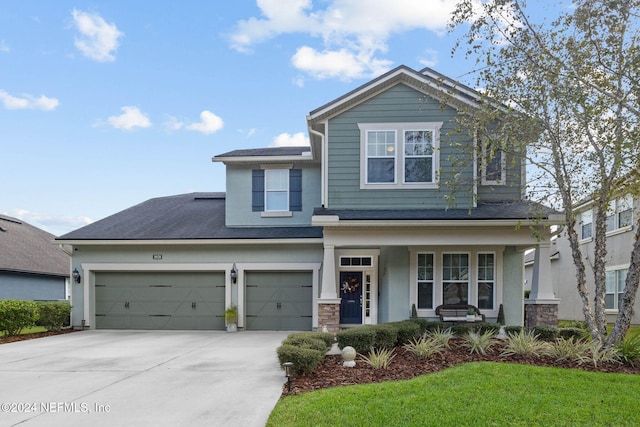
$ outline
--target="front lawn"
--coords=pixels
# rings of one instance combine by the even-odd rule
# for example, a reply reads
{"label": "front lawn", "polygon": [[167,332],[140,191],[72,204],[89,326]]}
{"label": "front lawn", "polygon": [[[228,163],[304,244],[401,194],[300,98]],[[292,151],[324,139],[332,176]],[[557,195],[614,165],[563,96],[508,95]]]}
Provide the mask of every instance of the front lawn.
{"label": "front lawn", "polygon": [[631,426],[640,425],[640,413],[636,410],[637,398],[640,394],[640,377],[635,375],[587,372],[577,370],[491,362],[476,362],[456,366],[436,373],[421,376],[411,380],[333,388],[284,397],[277,405],[268,420],[268,426],[460,426]]}
{"label": "front lawn", "polygon": [[[34,326],[32,327],[26,328],[21,331],[20,334],[21,335],[35,333],[45,332],[46,328],[42,326]],[[0,337],[6,336],[4,331],[0,331]]]}

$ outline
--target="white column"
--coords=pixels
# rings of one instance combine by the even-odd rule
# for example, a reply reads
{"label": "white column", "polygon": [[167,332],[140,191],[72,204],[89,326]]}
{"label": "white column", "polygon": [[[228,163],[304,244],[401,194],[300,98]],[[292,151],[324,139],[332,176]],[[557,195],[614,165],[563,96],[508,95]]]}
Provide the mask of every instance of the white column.
{"label": "white column", "polygon": [[321,303],[339,303],[340,301],[337,294],[335,260],[335,246],[331,245],[324,245],[323,269],[320,300]]}
{"label": "white column", "polygon": [[554,294],[551,273],[550,247],[551,245],[549,241],[545,241],[540,243],[536,248],[534,260],[534,267],[532,277],[531,293],[529,299],[532,303],[553,304],[557,304],[559,301]]}

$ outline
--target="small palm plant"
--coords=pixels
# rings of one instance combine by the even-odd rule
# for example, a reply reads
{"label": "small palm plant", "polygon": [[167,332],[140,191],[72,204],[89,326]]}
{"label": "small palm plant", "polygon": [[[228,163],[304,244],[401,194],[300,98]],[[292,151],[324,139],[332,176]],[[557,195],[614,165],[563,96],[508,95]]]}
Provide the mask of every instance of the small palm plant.
{"label": "small palm plant", "polygon": [[486,355],[487,351],[496,343],[493,331],[488,331],[481,334],[477,333],[470,333],[462,337],[471,354],[475,353],[483,355]]}
{"label": "small palm plant", "polygon": [[538,339],[538,336],[531,331],[527,332],[522,330],[518,333],[510,333],[507,338],[505,347],[502,352],[503,355],[517,355],[534,357],[538,357],[547,354],[548,350],[548,343],[545,342]]}
{"label": "small palm plant", "polygon": [[391,362],[396,356],[394,348],[389,349],[385,348],[377,349],[371,348],[371,350],[368,357],[360,354],[360,359],[375,369],[388,369]]}
{"label": "small palm plant", "polygon": [[605,347],[598,341],[595,340],[590,342],[584,355],[579,356],[577,360],[579,364],[592,363],[595,369],[599,363],[620,363],[621,356],[619,350],[615,347]]}
{"label": "small palm plant", "polygon": [[567,338],[569,339],[559,338],[549,344],[547,351],[548,355],[559,361],[562,360],[568,360],[577,361],[582,357],[584,357],[587,353],[589,345],[588,341],[582,340],[575,341],[573,337]]}
{"label": "small palm plant", "polygon": [[427,332],[426,336],[432,339],[441,344],[442,347],[446,349],[451,349],[450,341],[455,335],[451,329],[452,328],[448,328],[444,330],[438,329],[433,331]]}
{"label": "small palm plant", "polygon": [[419,359],[424,359],[432,356],[435,354],[440,354],[444,347],[441,342],[431,337],[425,335],[419,338],[417,338],[404,345],[403,348],[410,352]]}
{"label": "small palm plant", "polygon": [[633,366],[634,366],[640,363],[640,334],[634,336],[626,338],[622,341],[616,346],[620,354],[622,361]]}

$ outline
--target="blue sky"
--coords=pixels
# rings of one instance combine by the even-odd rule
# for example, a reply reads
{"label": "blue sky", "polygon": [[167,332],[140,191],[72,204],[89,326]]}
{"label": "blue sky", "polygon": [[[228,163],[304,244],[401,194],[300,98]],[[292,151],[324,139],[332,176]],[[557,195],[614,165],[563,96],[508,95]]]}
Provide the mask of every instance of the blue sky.
{"label": "blue sky", "polygon": [[154,197],[201,191],[225,191],[224,165],[211,162],[211,157],[234,149],[307,144],[305,117],[309,112],[402,63],[417,70],[427,66],[463,82],[472,83],[474,63],[460,55],[450,58],[456,35],[446,34],[446,22],[456,0],[351,0],[133,1],[54,1],[0,0],[0,213],[16,217],[58,236]]}

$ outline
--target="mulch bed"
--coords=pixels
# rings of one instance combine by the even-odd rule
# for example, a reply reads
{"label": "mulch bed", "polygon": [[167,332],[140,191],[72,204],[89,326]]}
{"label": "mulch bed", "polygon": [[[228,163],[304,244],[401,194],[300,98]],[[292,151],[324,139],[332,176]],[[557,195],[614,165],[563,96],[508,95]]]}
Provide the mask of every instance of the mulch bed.
{"label": "mulch bed", "polygon": [[363,361],[356,360],[356,366],[352,368],[344,367],[342,358],[338,355],[328,355],[312,373],[293,377],[291,383],[291,390],[289,394],[286,382],[283,388],[283,396],[332,387],[397,380],[404,380],[413,378],[417,376],[439,371],[458,364],[479,361],[526,364],[530,365],[555,367],[600,372],[610,372],[632,374],[640,374],[640,366],[633,366],[615,363],[602,363],[595,366],[586,363],[581,365],[572,361],[558,361],[549,357],[539,357],[505,356],[501,355],[502,346],[495,345],[486,355],[470,354],[468,348],[464,347],[461,340],[454,338],[451,342],[451,349],[427,359],[419,360],[410,353],[401,348],[396,348],[396,356],[391,363],[389,369],[374,369]]}
{"label": "mulch bed", "polygon": [[55,335],[65,334],[75,332],[75,329],[66,329],[64,330],[58,331],[42,332],[26,334],[11,336],[6,336],[0,337],[0,344],[4,344],[14,342],[38,338]]}

